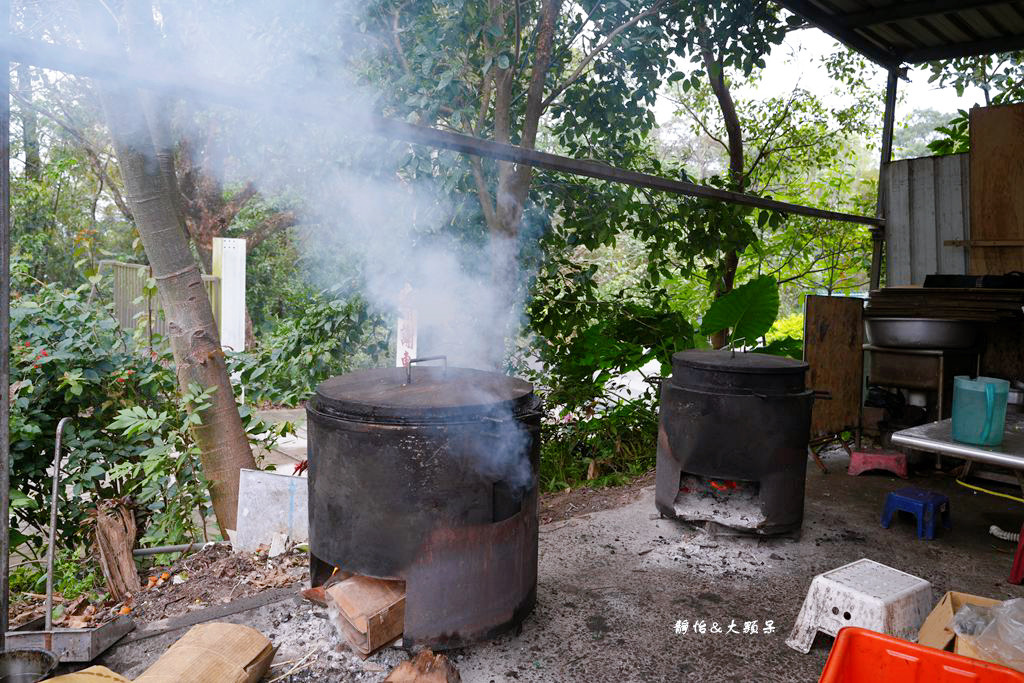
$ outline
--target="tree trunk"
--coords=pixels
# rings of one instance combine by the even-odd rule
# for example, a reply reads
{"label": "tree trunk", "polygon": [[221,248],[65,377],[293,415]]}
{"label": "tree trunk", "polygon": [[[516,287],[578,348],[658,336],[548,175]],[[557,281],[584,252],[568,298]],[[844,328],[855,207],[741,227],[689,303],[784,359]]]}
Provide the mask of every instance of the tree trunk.
{"label": "tree trunk", "polygon": [[[513,292],[518,285],[517,276],[518,237],[532,177],[532,166],[503,161],[497,161],[498,178],[493,204],[478,161],[473,161],[473,172],[478,194],[489,232],[493,287],[496,292]],[[535,53],[520,130],[519,146],[525,149],[534,149],[541,116],[545,108],[544,91],[551,60],[554,36],[563,0],[543,0],[537,31]],[[494,83],[494,139],[505,144],[512,144],[512,112],[515,99],[514,92],[516,64],[507,69],[495,68]],[[495,326],[490,330],[495,340],[489,344],[496,354],[491,360],[496,367],[503,360],[506,329]]]}
{"label": "tree trunk", "polygon": [[128,90],[101,86],[101,96],[125,184],[125,192],[157,284],[162,307],[168,322],[168,333],[176,365],[179,384],[183,392],[192,384],[214,389],[210,407],[200,414],[202,423],[193,428],[193,435],[200,450],[204,474],[209,481],[213,506],[221,532],[236,528],[239,469],[254,468],[255,464],[234,398],[211,306],[201,279],[201,273],[191,253],[150,140],[148,126],[137,94]]}
{"label": "tree trunk", "polygon": [[[201,423],[192,428],[193,437],[200,450],[203,472],[210,485],[211,499],[221,532],[236,528],[239,472],[241,468],[254,468],[255,464],[235,401],[210,303],[186,237],[165,172],[157,153],[153,135],[138,92],[119,83],[98,81],[97,85],[120,166],[127,199],[156,281],[161,304],[167,318],[169,339],[175,361],[179,385],[184,393],[193,383],[204,389],[214,389],[210,407],[200,413]],[[96,23],[106,29],[104,34],[90,35],[94,49],[109,51],[118,39],[106,16]],[[83,1],[83,11],[95,16],[96,6]]]}
{"label": "tree trunk", "polygon": [[[727,136],[729,156],[730,186],[734,191],[743,192],[746,186],[744,147],[742,129],[731,93],[725,79],[723,62],[715,57],[709,44],[705,44],[701,54],[712,90],[716,97],[724,120]],[[714,295],[717,299],[731,291],[734,285],[739,259],[739,250],[737,245],[731,245],[720,262],[714,288]],[[712,336],[711,343],[713,348],[723,348],[728,342],[728,330],[721,330]]]}
{"label": "tree trunk", "polygon": [[[20,115],[22,126],[22,139],[24,151],[25,177],[34,181],[39,181],[41,176],[41,163],[36,112],[27,107],[20,107]],[[26,63],[19,63],[16,70],[17,82],[17,87],[23,97],[27,100],[31,100],[32,91],[30,68]]]}

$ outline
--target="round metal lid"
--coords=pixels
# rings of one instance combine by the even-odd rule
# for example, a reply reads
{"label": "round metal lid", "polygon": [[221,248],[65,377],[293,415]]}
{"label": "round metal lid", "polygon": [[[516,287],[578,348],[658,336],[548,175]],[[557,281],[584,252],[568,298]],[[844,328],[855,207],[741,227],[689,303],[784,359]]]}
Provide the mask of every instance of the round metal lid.
{"label": "round metal lid", "polygon": [[362,421],[395,423],[410,422],[438,422],[459,418],[468,418],[506,413],[509,417],[520,413],[533,406],[533,386],[526,381],[494,372],[452,367],[412,366],[411,382],[407,383],[406,368],[382,368],[358,371],[328,379],[317,387],[313,405],[318,412]]}
{"label": "round metal lid", "polygon": [[696,350],[686,350],[674,354],[672,358],[673,368],[691,368],[716,372],[726,372],[748,374],[783,374],[804,373],[810,366],[805,362],[789,358],[766,354],[746,352],[736,352],[725,350],[712,351]]}

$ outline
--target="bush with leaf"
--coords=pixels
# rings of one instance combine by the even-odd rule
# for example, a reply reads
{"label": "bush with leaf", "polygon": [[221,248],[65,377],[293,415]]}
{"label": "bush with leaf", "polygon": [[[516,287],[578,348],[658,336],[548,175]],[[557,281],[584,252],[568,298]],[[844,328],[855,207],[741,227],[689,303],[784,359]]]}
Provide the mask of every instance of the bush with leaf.
{"label": "bush with leaf", "polygon": [[762,344],[778,317],[780,301],[778,284],[773,276],[761,276],[742,285],[715,300],[709,308],[702,321],[700,330],[701,334],[706,337],[725,330],[728,335],[728,346],[737,349],[746,349],[756,352],[799,358],[802,354],[802,343],[800,339],[787,336],[781,336]]}
{"label": "bush with leaf", "polygon": [[[87,285],[72,291],[26,279],[24,268],[16,260],[11,304],[11,361],[12,547],[25,556],[40,553],[48,526],[55,430],[60,417],[72,417],[64,432],[61,471],[62,493],[58,517],[59,544],[70,549],[83,542],[82,524],[97,499],[129,498],[135,505],[142,537],[146,543],[167,544],[197,539],[203,534],[199,522],[209,502],[189,428],[196,418],[188,409],[201,406],[208,396],[192,391],[181,397],[169,352],[159,353],[135,347],[131,338],[120,330],[110,306],[90,300]],[[247,430],[254,441],[273,439],[282,428],[271,429],[243,409]]]}
{"label": "bush with leaf", "polygon": [[293,406],[308,398],[318,384],[329,377],[365,365],[379,365],[388,352],[389,328],[383,318],[369,310],[364,300],[357,296],[344,298],[329,289],[310,299],[297,316],[280,321],[271,333],[263,335],[256,350],[228,354],[230,372],[238,374],[246,392],[246,399],[252,403]]}

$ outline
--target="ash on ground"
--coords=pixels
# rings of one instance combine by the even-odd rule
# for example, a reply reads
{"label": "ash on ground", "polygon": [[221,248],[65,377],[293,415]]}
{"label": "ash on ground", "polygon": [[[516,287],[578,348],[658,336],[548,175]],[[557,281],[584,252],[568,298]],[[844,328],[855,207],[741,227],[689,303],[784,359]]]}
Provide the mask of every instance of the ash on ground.
{"label": "ash on ground", "polygon": [[394,667],[409,658],[409,653],[395,645],[385,647],[364,660],[354,654],[328,618],[327,609],[305,602],[298,605],[288,601],[279,604],[272,617],[270,632],[265,633],[278,649],[272,667],[265,680],[269,680],[295,669],[291,675],[283,680],[292,683],[320,681],[345,682],[372,682],[383,681]]}

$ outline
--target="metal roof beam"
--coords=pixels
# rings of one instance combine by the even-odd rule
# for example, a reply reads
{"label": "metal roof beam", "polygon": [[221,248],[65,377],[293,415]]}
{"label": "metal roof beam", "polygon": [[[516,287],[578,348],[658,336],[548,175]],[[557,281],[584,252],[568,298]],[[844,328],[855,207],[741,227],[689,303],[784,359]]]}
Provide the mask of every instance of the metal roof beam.
{"label": "metal roof beam", "polygon": [[895,21],[933,16],[951,12],[988,7],[995,5],[1006,4],[1007,0],[919,0],[911,2],[895,3],[888,6],[847,14],[837,19],[844,26],[849,29],[853,29],[882,24]]}
{"label": "metal roof beam", "polygon": [[825,32],[877,63],[888,69],[897,66],[903,61],[900,55],[881,47],[844,25],[842,16],[828,13],[813,4],[808,0],[778,0],[778,3],[787,9],[801,16]]}
{"label": "metal roof beam", "polygon": [[904,58],[907,62],[918,63],[962,57],[966,57],[1024,50],[1024,35],[1016,35],[968,42],[964,42],[938,46],[913,49],[906,52]]}

